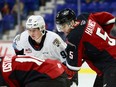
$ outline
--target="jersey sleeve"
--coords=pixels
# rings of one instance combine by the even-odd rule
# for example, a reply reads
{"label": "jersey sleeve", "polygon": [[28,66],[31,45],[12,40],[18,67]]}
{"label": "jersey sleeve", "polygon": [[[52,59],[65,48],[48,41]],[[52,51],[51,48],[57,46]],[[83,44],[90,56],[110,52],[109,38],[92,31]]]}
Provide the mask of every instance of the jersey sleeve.
{"label": "jersey sleeve", "polygon": [[52,51],[52,55],[57,58],[59,59],[57,60],[61,60],[59,61],[64,62],[65,61],[67,56],[65,51],[67,44],[62,40],[60,36],[56,35],[56,37],[55,35],[51,45]]}
{"label": "jersey sleeve", "polygon": [[68,43],[66,50],[68,56],[66,62],[67,67],[72,70],[76,71],[80,70],[82,64],[83,52],[83,45],[81,41],[83,29],[79,28],[81,29],[73,29],[73,30],[67,37],[67,45]]}
{"label": "jersey sleeve", "polygon": [[23,55],[23,50],[21,41],[20,37],[22,36],[19,34],[14,38],[12,45],[14,50],[17,56],[18,55]]}
{"label": "jersey sleeve", "polygon": [[106,26],[106,24],[109,20],[114,18],[115,17],[111,14],[107,12],[95,12],[97,13],[93,13],[89,16],[93,17],[96,22],[109,34],[111,30],[112,29],[114,24],[107,24]]}

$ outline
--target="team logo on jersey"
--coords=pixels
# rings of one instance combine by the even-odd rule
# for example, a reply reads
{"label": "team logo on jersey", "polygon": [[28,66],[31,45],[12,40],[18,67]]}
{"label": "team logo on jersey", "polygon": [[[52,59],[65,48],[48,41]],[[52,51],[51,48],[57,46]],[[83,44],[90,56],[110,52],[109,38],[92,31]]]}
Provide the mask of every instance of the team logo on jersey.
{"label": "team logo on jersey", "polygon": [[56,38],[53,42],[53,44],[57,46],[58,48],[61,43],[57,38]]}
{"label": "team logo on jersey", "polygon": [[32,53],[32,50],[29,48],[28,48],[24,50],[26,51],[24,52],[28,53]]}

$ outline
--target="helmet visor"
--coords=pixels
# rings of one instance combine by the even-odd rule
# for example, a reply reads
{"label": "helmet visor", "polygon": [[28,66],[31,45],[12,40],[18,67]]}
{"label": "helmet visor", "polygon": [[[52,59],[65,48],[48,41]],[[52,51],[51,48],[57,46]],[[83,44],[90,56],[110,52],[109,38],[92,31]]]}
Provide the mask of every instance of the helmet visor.
{"label": "helmet visor", "polygon": [[67,22],[60,24],[56,24],[56,29],[57,27],[58,32],[63,32],[67,25],[70,25],[70,21],[67,21]]}
{"label": "helmet visor", "polygon": [[58,32],[63,32],[63,26],[60,24],[56,24],[56,29],[57,27]]}

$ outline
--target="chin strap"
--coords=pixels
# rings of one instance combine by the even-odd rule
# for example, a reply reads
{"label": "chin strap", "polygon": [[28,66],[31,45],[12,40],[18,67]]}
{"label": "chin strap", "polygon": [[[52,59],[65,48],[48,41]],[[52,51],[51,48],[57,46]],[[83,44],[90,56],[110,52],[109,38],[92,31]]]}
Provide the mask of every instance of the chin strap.
{"label": "chin strap", "polygon": [[45,35],[46,30],[41,30],[42,35]]}

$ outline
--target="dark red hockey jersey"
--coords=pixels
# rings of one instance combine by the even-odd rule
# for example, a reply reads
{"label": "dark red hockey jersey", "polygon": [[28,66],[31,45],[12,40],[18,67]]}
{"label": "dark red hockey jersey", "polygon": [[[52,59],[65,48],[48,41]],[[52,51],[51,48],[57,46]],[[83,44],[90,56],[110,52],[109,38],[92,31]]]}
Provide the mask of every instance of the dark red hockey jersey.
{"label": "dark red hockey jersey", "polygon": [[53,79],[59,77],[64,71],[64,70],[61,63],[60,62],[56,60],[52,60],[48,58],[47,60],[42,60],[38,58],[34,57],[26,56],[22,55],[24,56],[16,56],[8,55],[6,56],[5,56],[2,62],[2,73],[5,80],[9,85],[11,87],[24,87],[25,84],[30,82],[45,78],[46,79]]}
{"label": "dark red hockey jersey", "polygon": [[112,65],[113,66],[115,65],[116,67],[116,41],[115,39],[110,37],[109,33],[113,26],[113,24],[105,25],[107,21],[113,18],[114,18],[110,13],[104,12],[97,12],[99,13],[83,14],[79,15],[77,18],[77,22],[79,22],[79,25],[75,26],[75,30],[74,28],[67,36],[67,41],[66,41],[68,45],[66,50],[68,54],[67,62],[67,66],[71,69],[73,70],[77,70],[80,69],[81,65],[82,65],[82,61],[83,59],[86,60],[86,61],[92,69],[96,71],[99,75]]}

